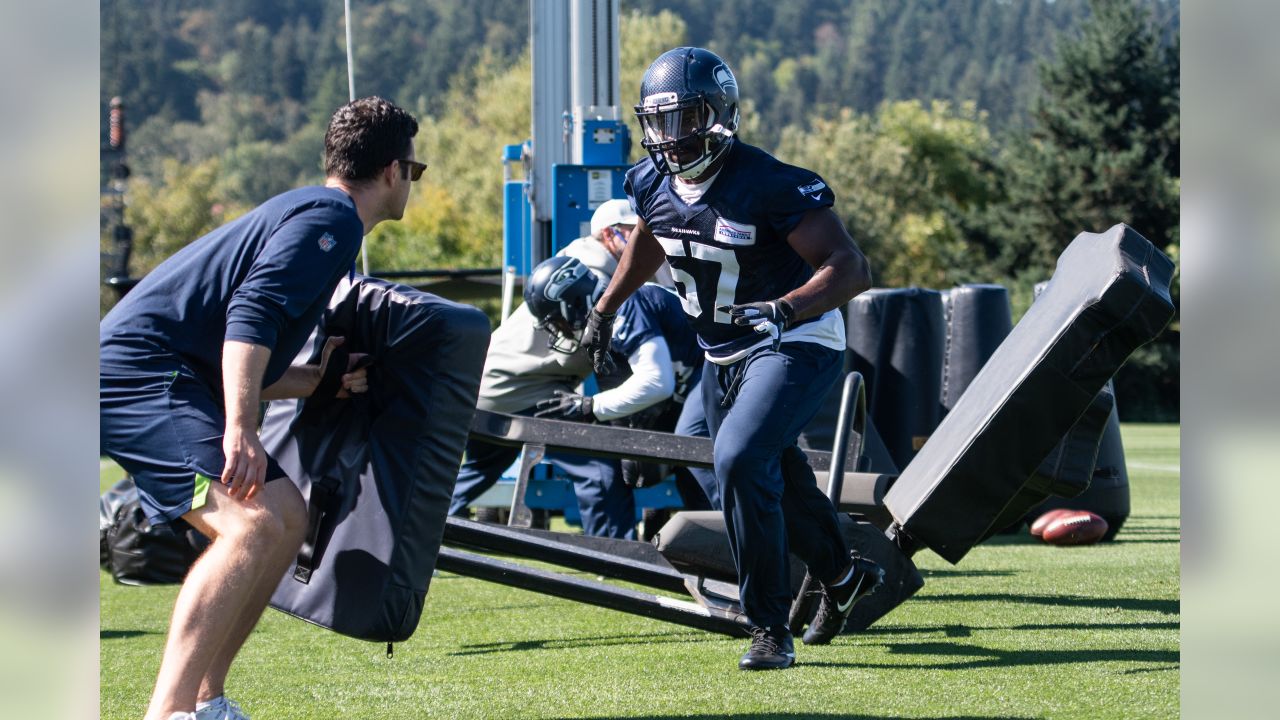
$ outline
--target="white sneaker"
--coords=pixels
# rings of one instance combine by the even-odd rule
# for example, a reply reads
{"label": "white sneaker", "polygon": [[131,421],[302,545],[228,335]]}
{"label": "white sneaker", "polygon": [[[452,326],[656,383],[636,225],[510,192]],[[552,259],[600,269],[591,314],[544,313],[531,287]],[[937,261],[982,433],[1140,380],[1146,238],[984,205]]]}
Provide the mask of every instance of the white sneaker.
{"label": "white sneaker", "polygon": [[192,717],[195,720],[249,720],[249,716],[243,712],[237,702],[221,696],[209,705],[199,709]]}
{"label": "white sneaker", "polygon": [[193,713],[187,712],[174,712],[169,716],[168,720],[197,720],[197,716]]}

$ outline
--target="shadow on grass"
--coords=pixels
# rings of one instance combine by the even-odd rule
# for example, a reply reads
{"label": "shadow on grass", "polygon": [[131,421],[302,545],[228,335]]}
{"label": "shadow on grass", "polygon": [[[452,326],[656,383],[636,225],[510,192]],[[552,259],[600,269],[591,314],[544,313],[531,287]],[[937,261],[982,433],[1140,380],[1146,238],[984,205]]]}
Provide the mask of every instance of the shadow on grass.
{"label": "shadow on grass", "polygon": [[1016,575],[1015,571],[1003,570],[964,570],[942,569],[925,569],[920,571],[923,576],[927,578],[974,577],[1011,577]]}
{"label": "shadow on grass", "polygon": [[1103,630],[1180,630],[1180,622],[1086,623],[1062,623],[1024,624],[1005,626],[977,626],[955,625],[927,626],[875,627],[849,634],[856,636],[881,636],[941,633],[948,637],[971,637],[975,632],[1016,630],[1027,631],[1060,630],[1094,631]]}
{"label": "shadow on grass", "polygon": [[1157,612],[1170,615],[1177,615],[1180,611],[1180,600],[1174,599],[1090,597],[1074,596],[1006,594],[986,593],[952,593],[920,596],[913,597],[913,602],[1013,602],[1062,607],[1086,607],[1135,611]]}
{"label": "shadow on grass", "polygon": [[665,633],[639,633],[611,636],[554,638],[464,645],[461,650],[449,654],[453,656],[465,656],[518,651],[565,649],[580,649],[586,647],[597,647],[641,644],[706,642],[725,639],[723,637],[695,631],[685,632],[678,631]]}
{"label": "shadow on grass", "polygon": [[[679,717],[697,720],[868,720],[889,720],[900,716],[876,716],[860,714],[826,713],[803,712],[805,713],[724,713],[693,715],[683,715]],[[996,716],[936,716],[930,720],[1020,720],[1026,716],[1001,715]],[[669,720],[670,715],[627,715],[623,716],[602,716],[582,718],[576,720],[613,720],[619,717],[624,717],[630,720]]]}
{"label": "shadow on grass", "polygon": [[1170,664],[1176,667],[1180,662],[1180,653],[1175,650],[1107,649],[1063,650],[1002,650],[957,643],[926,642],[909,644],[889,644],[885,646],[891,655],[927,656],[938,658],[964,657],[964,660],[935,662],[905,663],[813,662],[806,665],[853,668],[915,670],[922,669],[951,670],[1107,662],[1128,662]]}
{"label": "shadow on grass", "polygon": [[162,633],[154,631],[136,630],[100,630],[100,640],[127,639],[147,635],[158,635]]}

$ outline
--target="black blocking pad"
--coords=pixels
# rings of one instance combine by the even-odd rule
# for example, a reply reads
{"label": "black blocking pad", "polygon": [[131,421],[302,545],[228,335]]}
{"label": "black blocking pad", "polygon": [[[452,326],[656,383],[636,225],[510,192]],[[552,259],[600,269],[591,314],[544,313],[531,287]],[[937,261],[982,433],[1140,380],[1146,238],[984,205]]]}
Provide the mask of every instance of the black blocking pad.
{"label": "black blocking pad", "polygon": [[942,370],[941,400],[943,416],[953,407],[989,358],[1008,335],[1012,328],[1011,309],[1007,290],[998,284],[965,284],[943,292],[942,297],[945,320],[946,336]]}
{"label": "black blocking pad", "polygon": [[[858,602],[846,625],[846,632],[865,629],[909,598],[924,585],[923,578],[909,556],[903,553],[884,535],[883,531],[870,523],[855,520],[842,513],[839,517],[841,530],[847,545],[878,564],[885,570],[884,584],[871,595]],[[659,532],[654,541],[663,557],[674,567],[684,573],[737,584],[737,575],[730,548],[723,515],[717,511],[678,512]],[[805,565],[792,554],[790,564],[792,593],[798,592],[805,575]]]}
{"label": "black blocking pad", "polygon": [[858,295],[848,304],[847,333],[851,369],[862,374],[867,387],[867,410],[870,423],[874,423],[894,465],[899,468],[906,466],[939,422],[945,329],[941,294],[935,290],[920,288],[891,289],[877,288]]}
{"label": "black blocking pad", "polygon": [[325,336],[343,336],[348,352],[372,354],[368,394],[331,402],[277,401],[270,404],[262,429],[263,444],[308,499],[316,533],[304,546],[299,565],[285,575],[272,598],[272,607],[351,637],[382,642],[403,641],[416,629],[441,544],[447,511],[474,409],[489,338],[489,322],[482,312],[402,285],[360,276],[340,283],[318,330],[297,361],[318,363]]}
{"label": "black blocking pad", "polygon": [[1032,522],[1044,512],[1059,508],[1090,511],[1104,518],[1108,524],[1108,529],[1102,540],[1112,541],[1130,515],[1130,488],[1117,411],[1113,407],[1106,421],[1096,453],[1096,460],[1089,486],[1084,492],[1071,498],[1051,497],[1031,510],[1026,516],[1026,522]]}
{"label": "black blocking pad", "polygon": [[1014,513],[1010,506],[1038,467],[1092,403],[1100,389],[1136,348],[1156,337],[1175,312],[1169,294],[1173,263],[1133,229],[1120,223],[1102,234],[1082,233],[1063,251],[1050,284],[981,370],[954,407],[885,496],[885,503],[895,519],[895,529],[955,564],[990,531],[998,518]]}

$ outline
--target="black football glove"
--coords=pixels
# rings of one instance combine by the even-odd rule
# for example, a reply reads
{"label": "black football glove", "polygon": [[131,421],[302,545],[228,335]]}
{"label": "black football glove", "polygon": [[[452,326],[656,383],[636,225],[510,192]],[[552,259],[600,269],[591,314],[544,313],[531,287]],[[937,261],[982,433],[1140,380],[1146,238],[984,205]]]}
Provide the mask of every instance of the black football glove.
{"label": "black football glove", "polygon": [[560,390],[556,390],[553,397],[537,403],[534,417],[541,418],[592,422],[594,419],[592,398]]}
{"label": "black football glove", "polygon": [[617,313],[600,313],[593,307],[588,314],[587,321],[581,343],[586,347],[592,362],[594,372],[599,377],[615,372],[616,366],[609,351],[613,330],[613,323]]}
{"label": "black football glove", "polygon": [[733,324],[740,326],[750,326],[761,334],[771,332],[771,327],[765,323],[771,323],[781,334],[794,320],[795,312],[789,302],[784,299],[778,299],[771,301],[757,302],[735,305],[720,306],[718,310],[729,314]]}

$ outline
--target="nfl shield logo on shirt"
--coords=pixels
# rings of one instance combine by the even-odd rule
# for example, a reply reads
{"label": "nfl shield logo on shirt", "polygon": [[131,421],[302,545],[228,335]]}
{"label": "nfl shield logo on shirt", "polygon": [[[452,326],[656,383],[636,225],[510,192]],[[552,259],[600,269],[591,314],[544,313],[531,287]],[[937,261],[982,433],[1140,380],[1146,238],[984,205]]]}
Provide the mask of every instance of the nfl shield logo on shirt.
{"label": "nfl shield logo on shirt", "polygon": [[322,251],[328,252],[336,246],[336,241],[330,233],[326,232],[318,239],[318,244]]}

